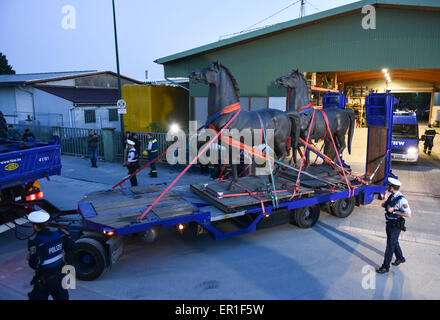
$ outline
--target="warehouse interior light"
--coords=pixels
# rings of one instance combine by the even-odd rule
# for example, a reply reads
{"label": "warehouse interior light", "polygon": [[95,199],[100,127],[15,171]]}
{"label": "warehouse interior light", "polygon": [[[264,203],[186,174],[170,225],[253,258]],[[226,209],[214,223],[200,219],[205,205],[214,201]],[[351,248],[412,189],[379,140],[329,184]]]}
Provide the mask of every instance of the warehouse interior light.
{"label": "warehouse interior light", "polygon": [[170,132],[172,133],[176,133],[180,131],[180,126],[176,123],[174,123],[170,125]]}
{"label": "warehouse interior light", "polygon": [[383,70],[382,68],[382,72],[383,72],[387,82],[388,82],[388,83],[392,81],[388,72],[388,69],[384,68]]}

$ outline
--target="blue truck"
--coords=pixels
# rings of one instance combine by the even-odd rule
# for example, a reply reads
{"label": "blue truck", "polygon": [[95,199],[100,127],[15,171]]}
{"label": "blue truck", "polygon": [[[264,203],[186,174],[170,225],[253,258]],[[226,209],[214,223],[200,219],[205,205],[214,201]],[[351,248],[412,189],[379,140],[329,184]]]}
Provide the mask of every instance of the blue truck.
{"label": "blue truck", "polygon": [[0,138],[0,233],[27,222],[26,216],[38,204],[50,211],[54,211],[50,204],[44,198],[44,193],[38,181],[39,179],[48,178],[53,175],[61,175],[60,141],[55,135],[53,141],[46,143],[16,141]]}
{"label": "blue truck", "polygon": [[395,111],[393,117],[393,125],[392,142],[391,157],[392,161],[399,161],[417,164],[419,156],[419,134],[417,117],[415,112]]}

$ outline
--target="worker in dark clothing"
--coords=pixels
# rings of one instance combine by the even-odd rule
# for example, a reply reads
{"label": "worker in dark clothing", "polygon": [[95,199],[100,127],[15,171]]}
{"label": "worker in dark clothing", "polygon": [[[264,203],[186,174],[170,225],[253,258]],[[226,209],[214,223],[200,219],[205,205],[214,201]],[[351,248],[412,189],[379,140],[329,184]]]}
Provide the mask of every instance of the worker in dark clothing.
{"label": "worker in dark clothing", "polygon": [[22,140],[25,142],[31,142],[35,141],[35,135],[29,130],[31,129],[26,129],[22,137]]}
{"label": "worker in dark clothing", "polygon": [[123,141],[123,144],[124,156],[123,164],[124,166],[127,160],[128,148],[127,140],[131,140],[131,134],[128,130],[125,134]]}
{"label": "worker in dark clothing", "polygon": [[434,144],[433,145],[435,134],[436,136],[436,130],[432,128],[432,124],[428,124],[428,128],[425,131],[424,136],[425,134],[424,149],[424,153],[426,153],[431,156],[431,152]]}
{"label": "worker in dark clothing", "polygon": [[[147,136],[148,142],[146,150],[148,153],[148,160],[149,162],[155,159],[158,155],[158,143],[157,139],[153,137],[151,133],[147,133]],[[151,171],[150,171],[149,175],[154,178],[158,177],[157,170],[155,162],[152,162],[150,166]]]}
{"label": "worker in dark clothing", "polygon": [[90,156],[91,163],[92,167],[97,168],[97,151],[98,141],[98,137],[93,130],[90,130],[87,142],[88,140],[88,145]]}
{"label": "worker in dark clothing", "polygon": [[384,262],[380,268],[376,270],[379,273],[385,273],[389,271],[391,261],[394,253],[396,260],[392,264],[396,266],[406,261],[404,257],[398,241],[399,236],[401,231],[406,231],[405,224],[405,217],[411,217],[411,210],[407,200],[399,190],[401,185],[399,180],[392,178],[388,178],[388,190],[391,194],[388,198],[382,205],[385,209],[386,228],[387,240]]}
{"label": "worker in dark clothing", "polygon": [[8,129],[7,136],[9,140],[19,141],[20,139],[20,134],[18,130],[13,128],[13,125],[9,124],[11,125],[8,125]]}
{"label": "worker in dark clothing", "polygon": [[54,300],[69,300],[69,295],[67,289],[63,288],[62,283],[63,276],[62,269],[64,265],[64,254],[74,249],[74,242],[70,237],[68,230],[51,228],[47,225],[50,218],[48,213],[42,210],[31,212],[28,216],[29,221],[31,222],[34,230],[36,232],[36,236],[28,241],[28,262],[30,267],[35,270],[35,275],[31,283],[34,286],[32,291],[28,294],[29,300],[47,300],[50,294]]}
{"label": "worker in dark clothing", "polygon": [[129,139],[135,143],[135,148],[138,153],[141,151],[141,143],[139,139],[137,134],[135,133],[133,133],[131,139]]}
{"label": "worker in dark clothing", "polygon": [[[135,148],[135,143],[131,140],[127,140],[128,150],[126,165],[127,166],[129,175],[133,174],[139,167],[138,152]],[[134,175],[134,176],[130,178],[131,186],[137,186],[138,184],[136,175]]]}

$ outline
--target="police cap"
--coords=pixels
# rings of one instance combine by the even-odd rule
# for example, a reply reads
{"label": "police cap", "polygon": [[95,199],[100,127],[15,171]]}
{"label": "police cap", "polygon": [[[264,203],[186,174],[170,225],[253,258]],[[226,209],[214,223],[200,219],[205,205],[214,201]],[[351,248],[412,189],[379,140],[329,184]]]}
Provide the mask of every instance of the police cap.
{"label": "police cap", "polygon": [[126,140],[127,144],[134,146],[135,144],[136,143],[131,140],[128,139]]}
{"label": "police cap", "polygon": [[47,222],[50,218],[50,216],[46,211],[40,210],[39,211],[35,211],[31,212],[28,216],[28,220],[32,223],[34,223],[38,224]]}
{"label": "police cap", "polygon": [[400,186],[402,185],[401,181],[397,180],[399,179],[392,178],[388,178],[388,184],[396,186]]}

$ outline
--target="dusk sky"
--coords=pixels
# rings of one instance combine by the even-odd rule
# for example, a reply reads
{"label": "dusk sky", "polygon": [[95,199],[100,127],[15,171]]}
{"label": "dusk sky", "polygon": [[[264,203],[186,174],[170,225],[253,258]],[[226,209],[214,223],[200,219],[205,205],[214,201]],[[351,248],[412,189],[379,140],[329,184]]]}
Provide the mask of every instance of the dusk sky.
{"label": "dusk sky", "polygon": [[[112,8],[112,0],[0,0],[0,51],[7,56],[9,63],[17,73],[25,73],[80,70],[109,70],[116,71]],[[218,41],[219,37],[241,31],[268,17],[297,1],[289,0],[224,0],[220,1],[200,0],[179,1],[175,0],[152,1],[148,0],[115,0],[117,21],[120,65],[122,74],[140,80],[145,80],[145,70],[149,70],[149,79],[163,79],[163,66],[153,63],[156,59],[212,42]],[[311,0],[306,6],[306,15],[354,2],[350,0]],[[298,18],[301,4],[297,3],[282,12],[254,27],[260,27]],[[75,23],[65,17],[73,11],[61,12],[65,6],[74,7]]]}

